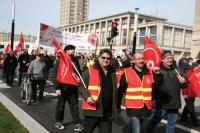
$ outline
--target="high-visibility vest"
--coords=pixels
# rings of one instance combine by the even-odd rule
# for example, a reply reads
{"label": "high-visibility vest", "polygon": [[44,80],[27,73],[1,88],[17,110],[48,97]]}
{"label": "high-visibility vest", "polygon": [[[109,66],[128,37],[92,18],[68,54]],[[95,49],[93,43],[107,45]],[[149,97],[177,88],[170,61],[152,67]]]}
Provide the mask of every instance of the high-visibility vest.
{"label": "high-visibility vest", "polygon": [[[90,77],[89,82],[88,91],[91,97],[96,101],[98,100],[100,92],[101,92],[100,81],[99,71],[91,65],[89,67],[89,71]],[[92,110],[96,110],[96,104],[90,105],[92,104],[88,104],[84,99],[82,102],[82,108],[85,109]]]}
{"label": "high-visibility vest", "polygon": [[142,81],[140,79],[135,71],[130,67],[125,69],[126,80],[128,85],[128,87],[126,91],[125,98],[125,107],[128,108],[143,108],[144,106],[145,103],[148,109],[152,109],[152,85],[154,81],[153,78],[152,73],[150,72],[144,75]]}

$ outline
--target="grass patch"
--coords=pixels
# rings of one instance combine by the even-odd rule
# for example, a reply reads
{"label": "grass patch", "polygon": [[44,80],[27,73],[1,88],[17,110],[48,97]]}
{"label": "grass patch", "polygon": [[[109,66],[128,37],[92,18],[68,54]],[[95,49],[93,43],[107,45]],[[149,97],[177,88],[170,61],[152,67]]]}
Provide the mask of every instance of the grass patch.
{"label": "grass patch", "polygon": [[29,133],[29,131],[21,125],[19,121],[14,117],[2,103],[0,103],[0,132],[3,133]]}

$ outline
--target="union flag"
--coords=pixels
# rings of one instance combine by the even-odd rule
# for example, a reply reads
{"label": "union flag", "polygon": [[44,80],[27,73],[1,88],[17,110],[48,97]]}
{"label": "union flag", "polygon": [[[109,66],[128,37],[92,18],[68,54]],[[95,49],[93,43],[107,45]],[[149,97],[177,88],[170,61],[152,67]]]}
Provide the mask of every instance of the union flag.
{"label": "union flag", "polygon": [[147,35],[145,38],[144,46],[144,50],[143,51],[145,63],[149,69],[152,69],[154,67],[159,67],[160,63],[162,60],[162,50],[159,48],[158,47]]}

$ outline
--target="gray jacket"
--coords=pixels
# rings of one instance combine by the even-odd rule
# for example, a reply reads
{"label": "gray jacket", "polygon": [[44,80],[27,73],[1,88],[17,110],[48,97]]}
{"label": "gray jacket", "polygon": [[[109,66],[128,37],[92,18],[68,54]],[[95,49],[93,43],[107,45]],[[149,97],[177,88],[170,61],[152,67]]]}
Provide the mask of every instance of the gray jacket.
{"label": "gray jacket", "polygon": [[28,69],[28,75],[32,75],[33,77],[33,79],[38,80],[43,80],[47,79],[47,70],[45,62],[43,60],[39,61],[35,59],[35,60],[32,61]]}

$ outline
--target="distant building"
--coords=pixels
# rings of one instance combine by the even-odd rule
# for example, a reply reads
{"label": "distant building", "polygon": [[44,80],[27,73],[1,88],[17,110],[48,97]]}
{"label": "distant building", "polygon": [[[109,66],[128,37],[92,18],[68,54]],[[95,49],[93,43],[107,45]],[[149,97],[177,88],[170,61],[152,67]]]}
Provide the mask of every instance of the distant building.
{"label": "distant building", "polygon": [[200,0],[196,0],[195,11],[194,27],[193,28],[193,43],[191,49],[192,53],[191,51],[191,54],[194,59],[200,59]]}
{"label": "distant building", "polygon": [[88,19],[89,5],[89,0],[61,0],[61,4],[60,17],[60,26],[63,26],[71,24],[80,22],[85,21]]}
{"label": "distant building", "polygon": [[[148,15],[140,14],[139,13],[138,24],[137,40],[137,44],[136,48],[139,49],[143,49],[144,45],[144,39],[146,35],[149,35],[162,49],[167,50],[171,50],[175,56],[175,58],[178,58],[182,52],[184,52],[189,55],[190,55],[191,46],[192,42],[192,27],[190,26],[168,22],[167,23],[167,19]],[[114,40],[113,50],[122,50],[131,47],[133,42],[134,14],[135,16],[134,12],[123,12],[125,13],[121,13],[113,15],[95,19],[68,25],[59,27],[61,29],[74,33],[84,33],[82,34],[96,33],[99,37],[99,44],[98,49],[101,49],[106,47],[109,48],[109,45],[107,41],[107,38],[111,36],[111,25],[112,21],[114,21],[118,23],[118,27],[119,33],[118,35]]]}

